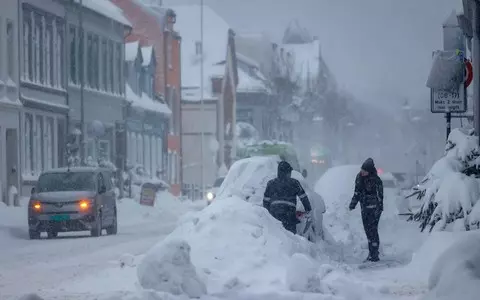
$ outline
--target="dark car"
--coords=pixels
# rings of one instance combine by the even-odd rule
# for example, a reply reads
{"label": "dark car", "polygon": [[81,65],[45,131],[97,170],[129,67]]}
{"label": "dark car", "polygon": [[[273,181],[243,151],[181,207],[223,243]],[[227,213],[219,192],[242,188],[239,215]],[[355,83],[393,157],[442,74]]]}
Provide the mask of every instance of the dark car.
{"label": "dark car", "polygon": [[117,214],[116,199],[112,179],[113,173],[108,169],[89,167],[79,167],[77,168],[66,168],[49,170],[41,174],[35,187],[33,188],[28,207],[28,222],[30,239],[39,239],[41,232],[46,232],[49,238],[55,238],[59,232],[80,231],[90,231],[92,236],[101,236],[102,230],[106,229],[107,234],[117,234]]}

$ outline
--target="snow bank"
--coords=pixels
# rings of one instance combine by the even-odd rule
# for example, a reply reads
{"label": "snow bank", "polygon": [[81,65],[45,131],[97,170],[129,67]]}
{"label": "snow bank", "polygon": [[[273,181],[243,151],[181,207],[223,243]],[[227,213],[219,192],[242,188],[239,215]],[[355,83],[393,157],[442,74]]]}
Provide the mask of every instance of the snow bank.
{"label": "snow bank", "polygon": [[431,271],[429,281],[429,287],[430,291],[422,300],[445,300],[450,299],[477,300],[480,293],[480,253],[478,250],[480,247],[480,232],[469,233],[465,234],[460,241],[456,243],[445,251],[436,261]]}
{"label": "snow bank", "polygon": [[181,241],[171,241],[167,243],[163,243],[155,247],[148,252],[138,267],[138,277],[141,286],[146,289],[151,289],[162,292],[167,292],[176,295],[187,295],[195,299],[207,293],[205,284],[198,276],[195,268],[192,264],[190,258],[190,247],[188,243]]}
{"label": "snow bank", "polygon": [[183,240],[190,245],[192,262],[200,272],[199,276],[204,278],[210,293],[226,292],[247,287],[260,291],[275,292],[281,290],[288,290],[286,282],[287,267],[294,253],[299,253],[311,258],[316,255],[313,245],[304,239],[285,231],[279,222],[275,219],[264,209],[247,202],[237,197],[228,197],[215,202],[197,214],[191,214],[183,218],[181,225],[147,254],[146,260],[154,259],[158,252],[173,241]]}

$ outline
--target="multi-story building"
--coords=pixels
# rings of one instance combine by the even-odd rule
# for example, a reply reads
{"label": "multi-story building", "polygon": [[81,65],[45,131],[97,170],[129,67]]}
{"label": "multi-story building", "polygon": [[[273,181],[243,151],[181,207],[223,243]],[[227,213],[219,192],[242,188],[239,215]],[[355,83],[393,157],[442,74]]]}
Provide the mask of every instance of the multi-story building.
{"label": "multi-story building", "polygon": [[17,191],[20,186],[20,136],[20,114],[22,106],[18,96],[19,80],[18,28],[19,8],[17,0],[7,0],[2,2],[2,8],[0,12],[0,28],[1,32],[0,37],[0,202],[4,202],[10,205],[16,204],[9,196],[9,191],[13,186]]}
{"label": "multi-story building", "polygon": [[174,31],[174,26],[176,19],[176,13],[172,10],[161,7],[161,1],[150,1],[112,0],[113,3],[123,10],[124,14],[133,25],[133,29],[127,37],[125,41],[130,42],[138,41],[142,47],[148,46],[152,46],[155,52],[156,66],[154,81],[155,98],[163,99],[169,106],[172,112],[168,128],[168,137],[165,139],[164,168],[163,172],[164,178],[170,183],[172,194],[179,195],[182,181],[182,167],[180,134],[181,130],[180,85],[180,36]]}
{"label": "multi-story building", "polygon": [[65,33],[65,21],[66,9],[63,2],[48,0],[42,1],[28,0],[18,1],[19,8],[20,68],[20,86],[19,97],[24,107],[21,116],[21,150],[22,172],[23,194],[29,194],[30,188],[36,181],[41,171],[63,165],[64,161],[64,155],[65,139],[69,109],[67,93]]}

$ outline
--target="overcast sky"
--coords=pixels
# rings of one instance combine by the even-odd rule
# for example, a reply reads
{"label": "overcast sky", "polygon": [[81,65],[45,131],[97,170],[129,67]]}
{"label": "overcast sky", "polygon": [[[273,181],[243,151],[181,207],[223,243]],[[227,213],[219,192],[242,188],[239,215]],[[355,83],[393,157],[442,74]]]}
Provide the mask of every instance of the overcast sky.
{"label": "overcast sky", "polygon": [[[271,34],[273,38],[280,39],[285,28],[291,20],[296,19],[314,35],[318,36],[322,43],[322,51],[340,86],[349,91],[361,100],[392,108],[401,103],[404,97],[408,97],[415,106],[429,107],[429,90],[424,86],[430,67],[432,51],[442,47],[441,25],[453,9],[461,7],[461,0],[205,0],[205,4],[213,8],[238,32],[259,32],[264,31]],[[201,0],[167,0],[166,3],[199,3]]]}

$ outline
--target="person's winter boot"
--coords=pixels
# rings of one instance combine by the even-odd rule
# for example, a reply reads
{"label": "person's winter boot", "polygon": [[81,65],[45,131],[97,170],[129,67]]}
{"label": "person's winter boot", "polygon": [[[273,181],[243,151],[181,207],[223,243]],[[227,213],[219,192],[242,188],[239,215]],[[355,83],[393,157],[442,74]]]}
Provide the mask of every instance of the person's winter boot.
{"label": "person's winter boot", "polygon": [[369,254],[368,256],[363,262],[365,263],[371,261],[371,257]]}
{"label": "person's winter boot", "polygon": [[378,262],[379,261],[379,257],[377,256],[371,256],[373,257],[369,257],[369,261],[374,262]]}

